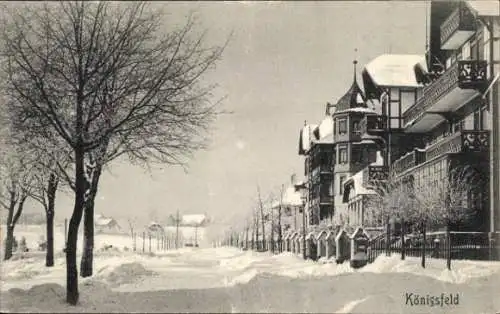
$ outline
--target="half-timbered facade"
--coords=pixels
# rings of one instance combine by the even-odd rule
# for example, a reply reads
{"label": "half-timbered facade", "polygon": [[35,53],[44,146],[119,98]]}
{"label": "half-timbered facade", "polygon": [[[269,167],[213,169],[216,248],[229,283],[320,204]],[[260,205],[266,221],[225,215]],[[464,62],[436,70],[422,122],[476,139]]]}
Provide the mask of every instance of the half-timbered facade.
{"label": "half-timbered facade", "polygon": [[[499,216],[498,191],[498,171],[498,149],[490,149],[498,146],[498,83],[495,78],[499,71],[500,52],[499,39],[499,5],[482,6],[473,1],[457,1],[453,2],[431,1],[429,49],[426,54],[426,67],[416,68],[417,80],[425,86],[416,91],[414,103],[400,108],[401,118],[398,122],[403,132],[402,140],[409,145],[389,144],[389,148],[399,147],[400,151],[391,150],[389,160],[391,168],[397,176],[412,182],[416,190],[433,185],[437,190],[442,183],[450,181],[450,174],[456,169],[467,166],[479,173],[484,180],[479,180],[468,187],[468,191],[462,195],[464,207],[473,211],[469,223],[462,225],[464,229],[479,231],[498,231],[499,227],[495,221]],[[496,173],[489,168],[496,162]],[[493,119],[492,114],[496,109],[497,119]],[[492,128],[495,133],[492,140]]]}

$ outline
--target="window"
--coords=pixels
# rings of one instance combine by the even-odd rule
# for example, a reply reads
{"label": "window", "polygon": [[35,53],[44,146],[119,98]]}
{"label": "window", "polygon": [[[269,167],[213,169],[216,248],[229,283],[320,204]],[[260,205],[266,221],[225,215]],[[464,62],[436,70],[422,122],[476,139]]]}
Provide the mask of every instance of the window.
{"label": "window", "polygon": [[353,129],[352,133],[355,134],[360,134],[360,126],[358,121],[354,121],[356,122],[353,122]]}
{"label": "window", "polygon": [[338,123],[339,127],[339,135],[346,134],[347,132],[347,120],[345,119],[339,119]]}
{"label": "window", "polygon": [[339,181],[339,194],[342,195],[343,195],[343,185],[345,180],[345,176],[340,176]]}
{"label": "window", "polygon": [[476,130],[480,130],[480,113],[479,111],[475,111],[473,117],[473,129]]}
{"label": "window", "polygon": [[351,161],[354,163],[362,163],[363,160],[362,151],[358,149],[353,149],[352,152]]}
{"label": "window", "polygon": [[332,176],[331,188],[332,192],[332,194],[331,192],[332,196],[335,196],[335,176]]}
{"label": "window", "polygon": [[338,163],[341,164],[349,163],[348,162],[347,151],[347,147],[345,146],[343,146],[339,148],[339,159]]}
{"label": "window", "polygon": [[482,108],[481,111],[482,120],[482,124],[481,129],[486,130],[490,129],[489,118],[489,113],[486,108]]}

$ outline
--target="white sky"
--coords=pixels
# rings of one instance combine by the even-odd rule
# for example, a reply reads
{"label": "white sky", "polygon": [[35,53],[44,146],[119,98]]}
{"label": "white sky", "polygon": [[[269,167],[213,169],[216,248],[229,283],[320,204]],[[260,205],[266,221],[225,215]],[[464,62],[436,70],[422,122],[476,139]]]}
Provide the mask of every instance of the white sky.
{"label": "white sky", "polygon": [[[163,219],[178,209],[183,213],[206,213],[222,222],[244,218],[254,204],[259,184],[263,194],[279,193],[279,185],[289,183],[291,173],[303,174],[302,159],[298,154],[298,134],[305,120],[317,123],[323,118],[326,101],[336,102],[353,82],[352,61],[355,56],[354,49],[358,49],[358,77],[362,66],[382,53],[396,53],[423,54],[425,45],[425,6],[423,2],[413,1],[367,2],[353,1],[349,2],[310,2],[260,3],[213,2],[189,3],[173,2],[155,5],[164,7],[171,14],[169,22],[180,23],[189,10],[195,10],[203,26],[208,28],[210,44],[222,44],[232,30],[233,37],[218,66],[210,75],[210,79],[219,84],[218,96],[227,95],[223,108],[235,112],[231,115],[221,116],[214,125],[210,149],[197,153],[186,174],[182,168],[156,169],[152,175],[145,173],[142,169],[118,162],[113,165],[112,172],[103,173],[95,212],[123,219],[128,216],[143,217],[146,222],[155,217]],[[72,197],[60,193],[57,200],[56,219],[69,218],[73,205]],[[38,207],[27,209],[35,212],[42,209]]]}

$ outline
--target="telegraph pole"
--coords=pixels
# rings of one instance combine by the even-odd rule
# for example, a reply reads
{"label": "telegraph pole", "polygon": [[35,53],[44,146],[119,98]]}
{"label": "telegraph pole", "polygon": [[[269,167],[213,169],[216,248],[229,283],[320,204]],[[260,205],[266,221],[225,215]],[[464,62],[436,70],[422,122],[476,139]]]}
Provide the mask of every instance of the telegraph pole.
{"label": "telegraph pole", "polygon": [[197,242],[197,238],[198,224],[196,224],[195,227],[195,247],[199,246],[198,245]]}

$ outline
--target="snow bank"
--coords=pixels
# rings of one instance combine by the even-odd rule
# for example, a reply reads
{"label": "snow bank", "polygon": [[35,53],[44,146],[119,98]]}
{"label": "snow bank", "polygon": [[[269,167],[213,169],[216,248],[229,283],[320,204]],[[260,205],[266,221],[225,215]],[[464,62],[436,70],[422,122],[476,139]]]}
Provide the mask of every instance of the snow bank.
{"label": "snow bank", "polygon": [[144,277],[153,276],[157,274],[155,272],[147,269],[141,264],[137,262],[130,263],[126,263],[115,267],[105,267],[100,269],[94,278],[100,279],[114,286],[118,286],[122,284],[132,283],[133,282]]}
{"label": "snow bank", "polygon": [[409,273],[421,276],[431,277],[440,281],[460,284],[465,283],[474,278],[487,277],[496,274],[500,274],[500,262],[461,260],[452,260],[451,270],[446,270],[446,261],[442,259],[438,259],[426,258],[426,269],[421,267],[421,259],[414,257],[408,257],[403,261],[399,255],[393,255],[389,257],[380,256],[372,263],[360,269],[361,272],[386,273]]}

